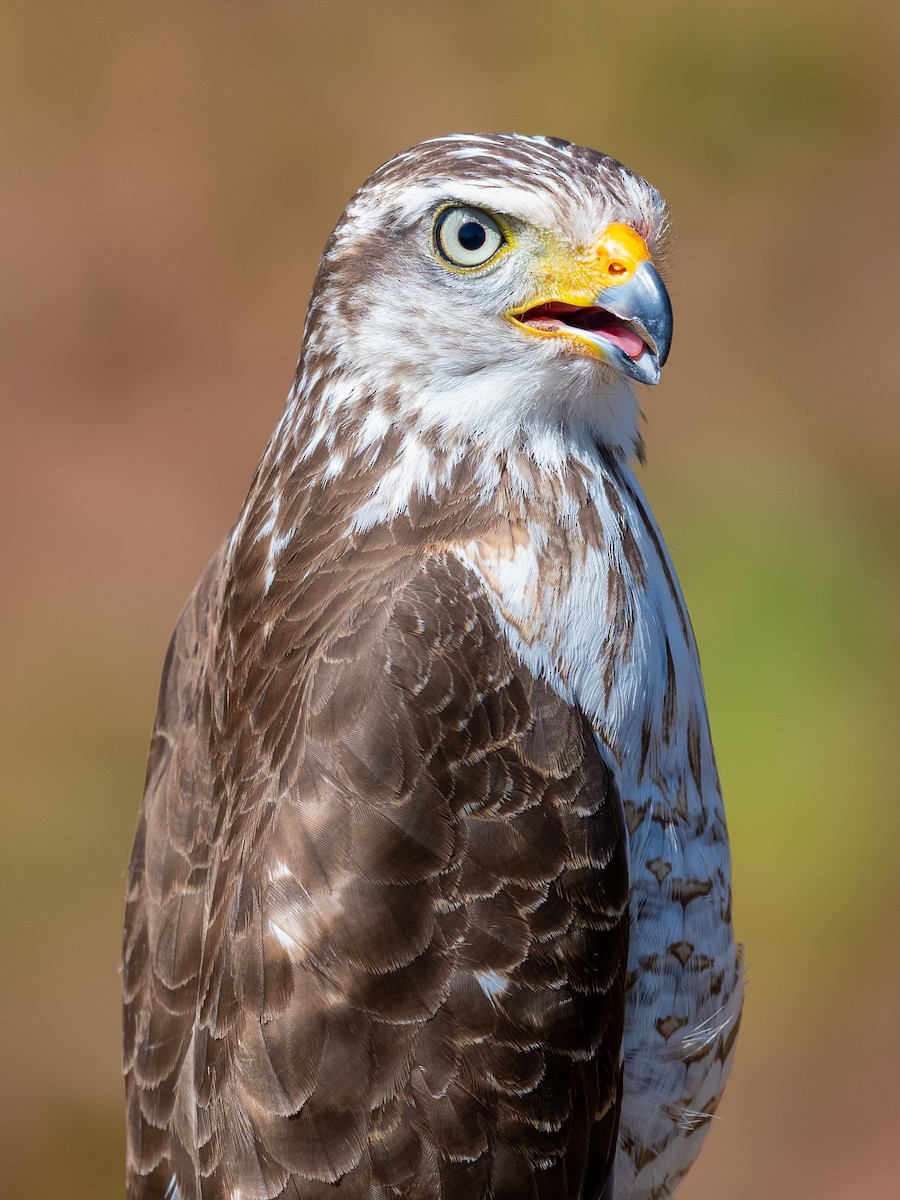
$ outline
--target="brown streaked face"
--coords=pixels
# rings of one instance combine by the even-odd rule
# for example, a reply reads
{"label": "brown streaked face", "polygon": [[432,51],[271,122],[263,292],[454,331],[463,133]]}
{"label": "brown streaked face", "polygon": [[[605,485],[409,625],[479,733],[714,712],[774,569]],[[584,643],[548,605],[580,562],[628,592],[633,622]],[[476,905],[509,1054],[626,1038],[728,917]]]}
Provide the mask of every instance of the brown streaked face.
{"label": "brown streaked face", "polygon": [[376,170],[351,203],[331,240],[313,301],[312,353],[322,347],[340,366],[347,398],[334,394],[331,411],[358,409],[358,397],[391,393],[408,425],[506,445],[519,439],[525,426],[559,429],[578,425],[588,436],[629,450],[638,443],[632,382],[657,383],[671,343],[672,307],[654,261],[663,238],[666,208],[654,188],[609,156],[554,140],[513,135],[462,135],[421,144]]}

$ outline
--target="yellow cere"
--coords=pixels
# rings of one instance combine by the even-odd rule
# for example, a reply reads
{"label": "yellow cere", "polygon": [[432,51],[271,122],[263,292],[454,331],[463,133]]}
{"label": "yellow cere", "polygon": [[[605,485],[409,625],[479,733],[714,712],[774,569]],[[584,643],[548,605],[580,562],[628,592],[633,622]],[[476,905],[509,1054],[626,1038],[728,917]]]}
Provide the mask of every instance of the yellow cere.
{"label": "yellow cere", "polygon": [[616,223],[609,226],[596,245],[595,250],[597,265],[606,279],[605,286],[620,284],[631,278],[640,263],[651,258],[645,240],[631,228],[621,223]]}
{"label": "yellow cere", "polygon": [[631,279],[640,263],[651,257],[645,242],[635,231],[623,224],[613,224],[608,227],[600,238],[584,253],[577,256],[558,251],[549,258],[545,278],[554,295],[548,294],[544,299],[579,304],[591,304],[602,289],[624,283]]}

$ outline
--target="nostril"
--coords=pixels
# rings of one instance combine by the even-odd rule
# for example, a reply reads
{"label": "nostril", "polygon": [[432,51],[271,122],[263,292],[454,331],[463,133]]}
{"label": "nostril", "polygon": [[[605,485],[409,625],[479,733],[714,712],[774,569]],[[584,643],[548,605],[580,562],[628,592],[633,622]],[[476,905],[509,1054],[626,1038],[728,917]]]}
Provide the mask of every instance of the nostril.
{"label": "nostril", "polygon": [[627,271],[627,267],[622,263],[618,261],[611,261],[608,267],[609,273],[613,275],[622,275]]}

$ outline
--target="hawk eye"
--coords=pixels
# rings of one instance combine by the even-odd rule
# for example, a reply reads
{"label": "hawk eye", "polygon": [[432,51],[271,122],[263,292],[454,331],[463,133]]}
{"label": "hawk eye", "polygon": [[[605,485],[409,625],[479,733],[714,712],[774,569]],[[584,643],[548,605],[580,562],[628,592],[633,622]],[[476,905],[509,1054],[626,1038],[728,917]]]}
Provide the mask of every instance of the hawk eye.
{"label": "hawk eye", "polygon": [[504,244],[506,240],[501,230],[492,217],[480,210],[463,206],[446,209],[440,214],[435,227],[435,241],[438,252],[446,261],[457,267],[472,268],[486,264]]}

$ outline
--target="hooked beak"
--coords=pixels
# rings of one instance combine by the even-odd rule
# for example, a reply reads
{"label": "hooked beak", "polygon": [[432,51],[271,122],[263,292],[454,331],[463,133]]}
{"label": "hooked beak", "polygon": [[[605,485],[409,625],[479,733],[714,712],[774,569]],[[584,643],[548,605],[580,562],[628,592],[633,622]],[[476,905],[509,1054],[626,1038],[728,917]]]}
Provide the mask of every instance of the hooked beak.
{"label": "hooked beak", "polygon": [[555,285],[551,284],[553,298],[510,311],[507,315],[536,335],[565,339],[571,349],[599,357],[629,378],[648,384],[657,383],[671,346],[673,319],[670,298],[642,237],[625,225],[611,225],[591,250],[586,260],[573,264],[560,264]]}
{"label": "hooked beak", "polygon": [[657,383],[670,350],[673,328],[673,314],[669,295],[654,265],[647,260],[640,263],[629,281],[621,285],[604,289],[599,292],[595,302],[598,307],[622,321],[637,333],[643,343],[643,350],[634,358],[623,347],[615,346],[611,359],[620,370],[641,382],[652,384]]}

